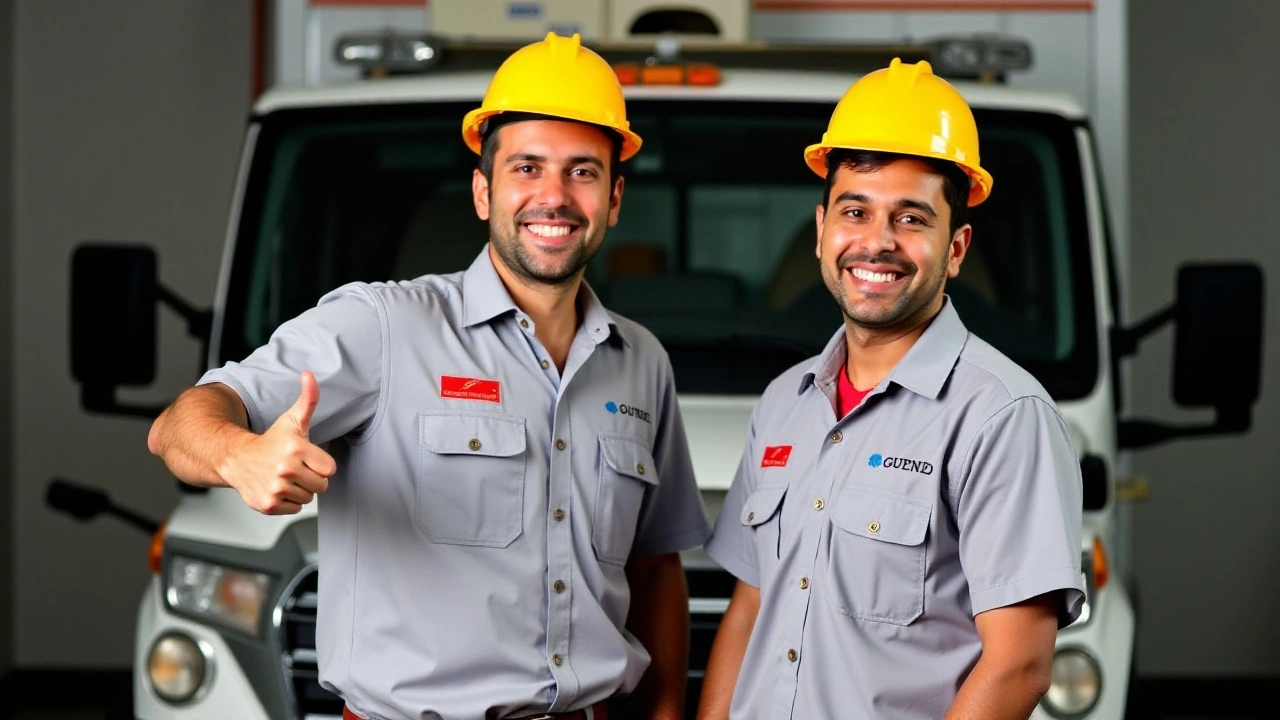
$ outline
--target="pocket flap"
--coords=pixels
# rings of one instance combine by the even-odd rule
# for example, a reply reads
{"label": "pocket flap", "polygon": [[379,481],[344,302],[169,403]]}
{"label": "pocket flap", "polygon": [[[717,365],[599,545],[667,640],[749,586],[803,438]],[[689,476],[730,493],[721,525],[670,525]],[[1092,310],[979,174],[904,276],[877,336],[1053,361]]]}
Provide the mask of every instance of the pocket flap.
{"label": "pocket flap", "polygon": [[743,525],[756,526],[767,521],[775,515],[779,509],[787,490],[786,485],[759,488],[748,497],[741,511],[740,520]]}
{"label": "pocket flap", "polygon": [[909,546],[921,545],[926,536],[933,505],[932,501],[901,495],[880,489],[863,486],[848,486],[840,492],[831,514],[832,522],[843,530],[869,539]]}
{"label": "pocket flap", "polygon": [[525,420],[518,417],[488,414],[452,415],[425,415],[420,418],[422,444],[432,452],[439,454],[468,454],[485,456],[504,457],[519,455],[526,450]]}
{"label": "pocket flap", "polygon": [[599,438],[601,450],[605,463],[615,472],[649,484],[656,484],[658,479],[654,460],[650,451],[636,438],[601,434]]}

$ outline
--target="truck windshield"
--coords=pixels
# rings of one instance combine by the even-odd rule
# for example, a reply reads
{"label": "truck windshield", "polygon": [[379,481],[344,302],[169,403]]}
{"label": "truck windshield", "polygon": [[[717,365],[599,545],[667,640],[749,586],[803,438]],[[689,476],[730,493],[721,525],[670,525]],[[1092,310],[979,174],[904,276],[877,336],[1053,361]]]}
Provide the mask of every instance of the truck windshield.
{"label": "truck windshield", "polygon": [[[776,374],[820,350],[842,322],[840,312],[821,281],[814,255],[814,211],[822,195],[822,181],[803,165],[802,148],[821,137],[833,103],[638,101],[628,103],[633,127],[644,139],[643,150],[622,168],[626,179],[621,218],[588,268],[587,279],[609,308],[648,326],[667,346],[682,393],[758,394]],[[474,102],[278,112],[263,119],[245,195],[218,353],[220,361],[241,358],[267,339],[279,323],[314,305],[321,294],[346,282],[393,280],[466,269],[487,240],[487,227],[475,217],[469,181],[477,159],[460,142],[460,119]],[[972,212],[973,240],[959,277],[946,290],[969,328],[1031,371],[1058,400],[1080,397],[1092,390],[1097,372],[1096,329],[1079,153],[1072,123],[1048,114],[978,111],[983,164],[996,177],[992,199]]]}

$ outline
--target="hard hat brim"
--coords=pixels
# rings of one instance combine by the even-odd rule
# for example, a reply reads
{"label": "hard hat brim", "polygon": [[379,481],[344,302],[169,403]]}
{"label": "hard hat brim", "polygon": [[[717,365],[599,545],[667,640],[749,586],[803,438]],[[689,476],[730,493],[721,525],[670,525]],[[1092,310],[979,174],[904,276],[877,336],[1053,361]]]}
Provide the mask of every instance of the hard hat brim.
{"label": "hard hat brim", "polygon": [[481,128],[487,119],[505,112],[519,112],[542,116],[552,120],[562,120],[587,124],[621,136],[620,161],[627,161],[641,149],[642,141],[639,135],[627,129],[618,128],[582,120],[569,114],[557,114],[544,109],[536,110],[524,110],[517,108],[509,108],[502,110],[489,110],[479,108],[469,112],[463,119],[463,138],[466,145],[475,154],[481,154],[482,140]]}
{"label": "hard hat brim", "polygon": [[972,181],[967,201],[969,207],[979,205],[989,197],[993,184],[993,178],[986,170],[977,165],[969,165],[941,155],[925,155],[913,150],[883,146],[873,147],[869,144],[856,147],[837,145],[830,145],[819,143],[807,147],[804,153],[806,163],[813,172],[825,179],[828,171],[825,157],[832,149],[844,149],[891,153],[940,160],[954,163],[964,171]]}

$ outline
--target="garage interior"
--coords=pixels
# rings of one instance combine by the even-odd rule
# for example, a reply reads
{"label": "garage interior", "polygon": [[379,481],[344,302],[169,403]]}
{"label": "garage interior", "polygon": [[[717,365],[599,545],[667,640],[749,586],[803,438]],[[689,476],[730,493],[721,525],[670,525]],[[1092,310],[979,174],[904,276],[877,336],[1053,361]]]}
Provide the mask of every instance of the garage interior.
{"label": "garage interior", "polygon": [[[72,478],[107,488],[115,501],[150,518],[165,518],[179,499],[173,480],[146,450],[144,421],[84,412],[68,363],[68,263],[73,247],[85,240],[146,243],[159,250],[163,282],[189,298],[213,298],[247,117],[255,97],[279,78],[293,82],[343,80],[337,72],[280,57],[351,12],[379,21],[432,12],[403,2],[309,0],[0,0],[0,137],[0,309],[0,718],[19,720],[112,720],[129,717],[138,596],[149,579],[147,537],[114,519],[82,524],[47,509],[43,494],[52,477]],[[1178,267],[1192,261],[1247,261],[1260,265],[1265,279],[1280,275],[1279,138],[1273,127],[1279,110],[1280,4],[1263,0],[1114,0],[932,3],[840,2],[754,4],[753,35],[784,34],[789,41],[839,42],[841,25],[899,13],[919,13],[922,27],[959,32],[986,28],[1032,28],[1045,44],[1035,51],[1040,83],[1065,78],[1094,115],[1112,224],[1120,238],[1122,315],[1133,322],[1168,304]],[[1261,391],[1249,432],[1159,445],[1130,453],[1127,477],[1139,477],[1119,511],[1134,528],[1130,557],[1138,616],[1131,719],[1272,718],[1280,681],[1280,618],[1273,599],[1280,593],[1280,544],[1275,537],[1280,505],[1280,420],[1279,313],[1270,297],[1265,308]],[[1172,332],[1151,335],[1127,371],[1127,402],[1143,416],[1179,423],[1204,422],[1208,415],[1179,408],[1170,399]],[[174,313],[160,312],[158,379],[127,399],[161,404],[190,382],[199,351]]]}

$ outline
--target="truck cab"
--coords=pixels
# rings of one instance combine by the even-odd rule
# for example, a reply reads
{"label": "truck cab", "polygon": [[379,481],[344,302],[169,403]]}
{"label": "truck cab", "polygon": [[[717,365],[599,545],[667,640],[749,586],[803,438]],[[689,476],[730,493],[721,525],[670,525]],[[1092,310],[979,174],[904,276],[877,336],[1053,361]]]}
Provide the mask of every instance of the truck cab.
{"label": "truck cab", "polygon": [[[1208,265],[1183,268],[1173,305],[1130,327],[1117,313],[1119,288],[1089,120],[1080,104],[1064,93],[1015,89],[997,82],[953,79],[974,110],[981,136],[982,162],[996,180],[991,200],[972,210],[973,245],[947,293],[968,328],[1031,372],[1055,399],[1068,423],[1084,479],[1083,569],[1088,601],[1082,617],[1059,633],[1051,686],[1034,718],[1123,718],[1136,632],[1133,593],[1116,547],[1128,541],[1116,491],[1125,449],[1186,435],[1242,431],[1257,396],[1262,297],[1260,273],[1251,265]],[[858,75],[844,61],[839,71],[787,67],[775,57],[717,64],[621,63],[630,120],[645,146],[623,169],[626,183],[620,220],[587,270],[587,280],[611,310],[648,326],[669,351],[704,505],[713,522],[738,465],[753,404],[772,377],[820,350],[842,320],[816,268],[814,214],[823,186],[802,161],[802,149],[820,138],[834,105]],[[487,242],[487,229],[473,210],[469,178],[477,160],[459,138],[460,118],[479,104],[496,63],[489,69],[434,69],[338,86],[270,90],[257,101],[248,124],[212,310],[199,309],[162,285],[150,249],[84,244],[73,259],[73,368],[88,410],[151,416],[158,409],[131,407],[116,401],[116,388],[152,381],[157,306],[164,303],[186,316],[211,368],[245,357],[279,326],[343,282],[403,279],[464,269]],[[135,715],[146,720],[216,717],[283,720],[340,716],[342,703],[319,685],[315,647],[317,502],[288,517],[265,517],[247,508],[232,490],[186,492],[155,538],[155,572],[140,601],[135,652]],[[1177,324],[1175,399],[1216,411],[1212,424],[1187,429],[1126,418],[1122,362],[1144,336],[1170,319]],[[701,671],[734,580],[699,551],[685,553],[693,631],[689,706],[696,707]],[[1001,68],[962,68],[954,76],[991,79]],[[863,54],[864,71],[887,63],[887,57]],[[1236,348],[1230,367],[1215,349],[1227,343]],[[1215,372],[1213,388],[1191,380],[1203,372]],[[947,75],[936,47],[921,49]],[[658,66],[683,68],[665,76],[646,70]]]}

